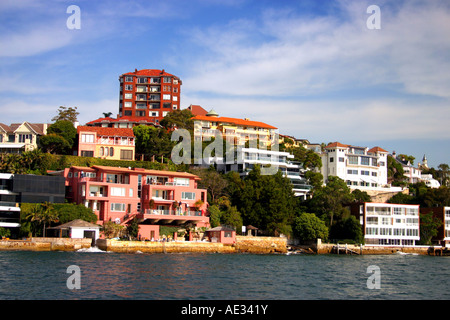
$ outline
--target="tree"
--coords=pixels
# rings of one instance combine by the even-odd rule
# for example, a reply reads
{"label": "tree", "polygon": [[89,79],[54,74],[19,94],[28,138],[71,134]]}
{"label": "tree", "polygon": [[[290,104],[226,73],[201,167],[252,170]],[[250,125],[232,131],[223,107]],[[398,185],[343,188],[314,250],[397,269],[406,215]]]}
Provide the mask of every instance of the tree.
{"label": "tree", "polygon": [[194,122],[192,119],[194,116],[191,111],[187,109],[182,110],[175,110],[168,113],[160,122],[163,127],[169,130],[176,128],[179,129],[185,129],[193,132],[194,126]]}
{"label": "tree", "polygon": [[317,153],[312,150],[307,149],[302,146],[298,146],[300,147],[293,147],[287,148],[287,151],[294,155],[294,161],[297,161],[301,163],[304,169],[316,169],[314,168],[320,169],[322,166],[322,162],[320,157]]}
{"label": "tree", "polygon": [[209,214],[211,227],[213,228],[221,225],[221,218],[222,214],[221,211],[217,205],[211,205],[209,208]]}
{"label": "tree", "polygon": [[48,127],[47,134],[55,134],[60,136],[66,140],[69,146],[67,151],[70,152],[75,142],[77,131],[72,122],[67,120],[59,120],[61,121],[57,121]]}
{"label": "tree", "polygon": [[350,203],[354,200],[354,196],[351,193],[345,181],[335,176],[329,176],[326,186],[318,188],[314,191],[314,197],[310,201],[310,205],[316,214],[322,214],[329,218],[329,226],[333,226],[333,221],[335,217],[339,218],[343,214],[345,205]]}
{"label": "tree", "polygon": [[66,154],[70,148],[71,148],[69,143],[62,136],[55,134],[48,134],[46,135],[41,137],[39,142],[41,149],[45,152],[51,153],[52,154]]}
{"label": "tree", "polygon": [[449,165],[447,164],[440,164],[438,167],[440,170],[441,185],[447,186],[448,184],[449,176],[448,178],[449,170]]}
{"label": "tree", "polygon": [[236,228],[236,230],[241,230],[242,224],[243,226],[243,221],[240,213],[237,209],[236,206],[232,206],[226,209],[226,211],[222,212],[220,220],[222,225],[223,224],[231,226],[232,226]]}
{"label": "tree", "polygon": [[207,189],[208,193],[211,198],[211,203],[215,203],[216,199],[226,194],[225,190],[228,185],[228,181],[218,172],[212,167],[208,169],[202,168],[195,168],[191,169],[192,173],[200,177],[201,180],[198,182],[198,186],[201,188]]}
{"label": "tree", "polygon": [[433,211],[428,213],[420,213],[420,239],[419,244],[430,245],[431,243],[431,239],[436,236],[438,232],[438,228],[440,227],[442,223],[438,218],[433,215]]}
{"label": "tree", "polygon": [[352,195],[353,195],[355,201],[358,202],[371,202],[371,198],[366,191],[362,191],[358,189],[356,189],[352,191]]}
{"label": "tree", "polygon": [[311,213],[303,213],[295,219],[293,227],[293,233],[296,238],[304,242],[318,239],[319,238],[324,239],[328,239],[328,229],[323,221],[316,216],[315,214]]}
{"label": "tree", "polygon": [[403,161],[410,162],[411,165],[415,164],[414,163],[415,157],[410,155],[403,154],[399,154],[397,157],[397,158],[402,160]]}
{"label": "tree", "polygon": [[406,177],[404,175],[404,171],[402,165],[391,156],[388,156],[387,159],[388,177],[388,181],[391,181],[391,183],[396,184],[404,184],[405,182]]}
{"label": "tree", "polygon": [[238,174],[227,175],[229,183],[228,189],[232,205],[236,206],[242,217],[244,225],[250,224],[267,231],[270,234],[276,235],[282,233],[288,233],[293,220],[295,210],[297,206],[297,199],[294,195],[290,181],[279,172],[273,175],[261,175],[261,170],[258,165],[242,180]]}
{"label": "tree", "polygon": [[330,228],[330,238],[335,239],[347,239],[355,241],[357,243],[363,243],[364,238],[361,226],[359,222],[354,216],[350,216],[347,218],[342,219],[335,224]]}
{"label": "tree", "polygon": [[54,208],[52,203],[44,202],[46,203],[33,205],[28,211],[28,214],[26,218],[28,220],[32,223],[35,222],[36,224],[34,230],[39,226],[43,226],[43,235],[45,238],[45,233],[46,225],[58,221],[58,215]]}
{"label": "tree", "polygon": [[314,190],[318,188],[322,187],[323,183],[323,175],[319,172],[310,171],[306,171],[305,176],[309,184],[312,188],[312,193],[314,193]]}
{"label": "tree", "polygon": [[162,128],[156,128],[152,126],[140,125],[134,127],[133,131],[136,137],[136,153],[144,155],[148,160],[153,156],[161,157],[162,156],[169,158],[171,154],[172,149],[175,143],[171,141],[169,136],[166,130]]}
{"label": "tree", "polygon": [[58,115],[52,118],[51,120],[55,122],[65,120],[67,120],[73,123],[77,122],[77,118],[79,114],[79,112],[77,112],[77,107],[70,107],[60,106],[57,111]]}

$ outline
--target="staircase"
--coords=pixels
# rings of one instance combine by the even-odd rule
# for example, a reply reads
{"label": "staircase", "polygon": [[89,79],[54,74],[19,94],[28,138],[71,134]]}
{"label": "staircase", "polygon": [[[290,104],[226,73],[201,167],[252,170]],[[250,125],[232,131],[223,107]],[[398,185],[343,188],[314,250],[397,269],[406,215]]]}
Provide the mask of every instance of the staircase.
{"label": "staircase", "polygon": [[128,224],[132,219],[140,214],[140,212],[139,211],[135,211],[135,212],[127,214],[124,218],[122,222],[121,221],[120,225],[124,225],[124,226]]}

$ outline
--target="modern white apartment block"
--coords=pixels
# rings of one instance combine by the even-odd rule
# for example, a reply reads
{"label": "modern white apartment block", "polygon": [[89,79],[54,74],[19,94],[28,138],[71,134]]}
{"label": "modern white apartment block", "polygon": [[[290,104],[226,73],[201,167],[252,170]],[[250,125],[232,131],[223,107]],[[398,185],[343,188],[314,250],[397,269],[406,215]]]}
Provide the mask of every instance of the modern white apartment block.
{"label": "modern white apartment block", "polygon": [[365,244],[372,245],[412,246],[416,245],[416,241],[420,240],[420,232],[419,205],[394,204],[366,202],[351,205],[351,212],[359,221],[363,229]]}
{"label": "modern white apartment block", "polygon": [[388,187],[387,174],[387,160],[388,152],[380,147],[369,148],[342,144],[338,142],[334,142],[325,147],[325,151],[321,154],[322,166],[321,172],[324,178],[325,184],[329,176],[336,176],[344,180],[351,189],[370,190],[375,190]]}
{"label": "modern white apartment block", "polygon": [[262,168],[262,174],[274,174],[279,171],[292,182],[295,196],[304,197],[308,194],[311,188],[307,183],[306,180],[302,175],[302,169],[300,164],[294,162],[291,160],[295,157],[288,152],[273,151],[255,148],[238,148],[236,154],[235,162],[229,163],[224,162],[223,158],[213,157],[203,160],[205,165],[210,165],[216,162],[217,170],[226,173],[232,171],[238,172],[242,176],[247,175],[257,164]]}

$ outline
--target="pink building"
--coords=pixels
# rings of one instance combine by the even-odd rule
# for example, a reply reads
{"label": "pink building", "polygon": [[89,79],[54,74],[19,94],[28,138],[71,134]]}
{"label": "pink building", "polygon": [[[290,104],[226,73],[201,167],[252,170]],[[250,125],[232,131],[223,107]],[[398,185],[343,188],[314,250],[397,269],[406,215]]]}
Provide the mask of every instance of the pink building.
{"label": "pink building", "polygon": [[78,156],[102,158],[112,160],[134,160],[135,154],[135,138],[133,130],[129,128],[115,128],[103,127],[77,126],[78,140],[78,147],[77,154]]}
{"label": "pink building", "polygon": [[66,197],[69,201],[84,205],[92,209],[98,218],[97,224],[102,224],[107,221],[114,221],[119,224],[128,224],[135,216],[141,220],[139,234],[141,238],[152,239],[159,239],[159,225],[182,225],[190,222],[200,227],[209,227],[209,219],[206,215],[207,203],[207,190],[197,188],[197,183],[200,178],[190,173],[142,169],[138,168],[123,168],[102,166],[82,167],[73,166],[64,170],[64,176],[66,180],[67,193]]}

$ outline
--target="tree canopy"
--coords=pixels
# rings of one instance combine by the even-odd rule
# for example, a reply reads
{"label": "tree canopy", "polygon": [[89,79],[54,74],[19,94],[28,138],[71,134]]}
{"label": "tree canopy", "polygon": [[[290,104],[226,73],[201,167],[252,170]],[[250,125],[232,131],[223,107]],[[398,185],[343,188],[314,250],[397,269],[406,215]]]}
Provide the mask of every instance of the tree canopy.
{"label": "tree canopy", "polygon": [[59,113],[55,116],[51,120],[55,122],[65,120],[69,121],[73,123],[77,122],[77,118],[79,114],[78,110],[77,112],[77,107],[70,107],[60,106],[57,111]]}

